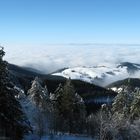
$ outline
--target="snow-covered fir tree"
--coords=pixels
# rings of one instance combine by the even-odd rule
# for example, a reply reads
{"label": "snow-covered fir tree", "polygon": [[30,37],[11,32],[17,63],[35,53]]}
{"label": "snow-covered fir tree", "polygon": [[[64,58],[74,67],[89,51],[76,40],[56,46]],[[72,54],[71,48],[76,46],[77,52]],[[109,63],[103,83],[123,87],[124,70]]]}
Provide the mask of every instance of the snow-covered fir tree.
{"label": "snow-covered fir tree", "polygon": [[127,119],[130,113],[130,109],[131,103],[133,100],[134,93],[130,92],[129,91],[129,87],[126,87],[119,93],[118,94],[115,98],[112,105],[112,111],[114,115],[115,116],[116,116],[121,119],[123,117],[127,117]]}
{"label": "snow-covered fir tree", "polygon": [[140,90],[139,89],[133,94],[134,96],[134,98],[131,104],[130,110],[131,118],[135,119],[139,119],[140,117]]}
{"label": "snow-covered fir tree", "polygon": [[28,91],[28,93],[27,93],[30,99],[35,104],[41,109],[49,109],[50,104],[50,100],[49,93],[46,86],[44,87],[42,87],[42,82],[40,78],[36,77],[33,81],[31,87]]}
{"label": "snow-covered fir tree", "polygon": [[[140,93],[138,88],[137,88],[132,92],[133,91],[129,90],[129,86],[125,86],[125,87],[115,98],[111,108],[110,109],[105,108],[105,110],[103,111],[101,110],[100,118],[101,118],[100,130],[103,130],[101,131],[100,132],[100,138],[98,139],[106,139],[111,137],[111,139],[116,139],[114,140],[123,139],[127,139],[132,140],[134,139],[139,140],[140,136],[140,117],[139,119],[140,115]],[[109,118],[108,116],[109,114]]]}
{"label": "snow-covered fir tree", "polygon": [[31,125],[33,129],[33,132],[41,137],[42,136],[47,134],[49,130],[48,131],[50,124],[50,118],[51,120],[50,114],[52,110],[52,106],[50,98],[49,93],[46,86],[42,87],[43,83],[40,78],[36,77],[35,78],[32,82],[31,88],[28,91],[26,99],[24,101],[23,105],[26,113],[30,121]]}

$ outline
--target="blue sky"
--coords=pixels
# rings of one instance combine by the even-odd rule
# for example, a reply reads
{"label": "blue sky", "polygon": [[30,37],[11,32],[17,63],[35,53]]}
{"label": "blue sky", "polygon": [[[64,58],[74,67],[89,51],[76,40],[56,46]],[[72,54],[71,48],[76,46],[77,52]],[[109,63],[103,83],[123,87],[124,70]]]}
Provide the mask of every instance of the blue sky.
{"label": "blue sky", "polygon": [[117,43],[136,44],[140,44],[140,1],[138,0],[0,0],[0,40],[0,44],[8,46],[13,46],[16,44],[20,45],[24,44],[28,45],[41,44],[80,43]]}

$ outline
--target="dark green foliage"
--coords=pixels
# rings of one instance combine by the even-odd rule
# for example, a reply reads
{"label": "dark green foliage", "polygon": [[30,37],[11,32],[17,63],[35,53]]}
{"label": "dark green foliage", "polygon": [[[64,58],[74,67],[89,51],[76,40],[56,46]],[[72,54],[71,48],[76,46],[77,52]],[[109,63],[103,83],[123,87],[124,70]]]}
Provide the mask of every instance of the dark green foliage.
{"label": "dark green foliage", "polygon": [[10,137],[11,139],[12,140],[16,140],[21,139],[24,133],[28,133],[27,132],[29,128],[27,125],[26,118],[23,113],[21,107],[19,103],[15,98],[15,92],[13,88],[13,86],[10,81],[8,77],[7,64],[4,60],[3,62],[3,57],[5,53],[4,52],[2,47],[0,50],[0,129],[1,127],[4,131],[6,136]]}
{"label": "dark green foliage", "polygon": [[83,132],[85,125],[85,118],[86,114],[85,107],[84,103],[82,99],[76,92],[71,82],[71,80],[68,80],[64,86],[62,88],[61,84],[57,90],[56,89],[55,96],[54,106],[55,112],[55,118],[56,130],[59,131],[73,133],[83,133]]}
{"label": "dark green foliage", "polygon": [[[102,104],[107,102],[97,102],[96,103],[96,99],[104,98],[107,101],[108,97],[111,101],[117,94],[117,93],[110,90],[107,90],[101,87],[97,86],[93,84],[88,83],[78,80],[71,80],[71,82],[74,86],[75,87],[75,91],[84,99],[86,107],[88,114],[95,112],[100,109]],[[52,92],[52,94],[61,82],[62,86],[65,84],[66,80],[64,78],[63,80],[58,78],[56,79],[49,79],[49,77],[46,81],[46,84],[48,88],[49,92],[51,92]]]}

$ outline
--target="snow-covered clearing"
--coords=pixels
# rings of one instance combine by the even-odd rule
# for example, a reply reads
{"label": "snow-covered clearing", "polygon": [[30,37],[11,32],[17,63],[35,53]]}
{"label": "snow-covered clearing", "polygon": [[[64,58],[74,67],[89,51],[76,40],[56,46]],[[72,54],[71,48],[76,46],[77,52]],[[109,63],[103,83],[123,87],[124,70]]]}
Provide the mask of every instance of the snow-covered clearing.
{"label": "snow-covered clearing", "polygon": [[25,139],[23,140],[96,140],[94,139],[89,137],[77,136],[65,135],[61,136],[63,135],[60,136],[58,135],[44,136],[40,139],[39,137],[30,135],[30,136],[25,137]]}

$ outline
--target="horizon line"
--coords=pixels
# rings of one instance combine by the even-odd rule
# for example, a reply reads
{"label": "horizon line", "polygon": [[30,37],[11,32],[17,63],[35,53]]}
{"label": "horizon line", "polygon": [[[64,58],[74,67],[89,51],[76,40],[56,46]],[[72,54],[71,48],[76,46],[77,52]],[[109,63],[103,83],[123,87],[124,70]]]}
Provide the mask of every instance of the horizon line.
{"label": "horizon line", "polygon": [[62,45],[73,46],[77,45],[80,46],[80,45],[84,46],[89,45],[87,46],[94,45],[112,45],[117,46],[121,45],[126,46],[140,46],[140,43],[44,43],[42,44],[51,45]]}

